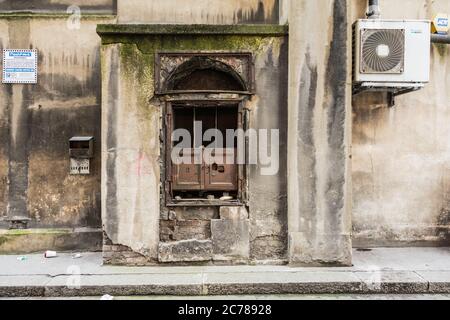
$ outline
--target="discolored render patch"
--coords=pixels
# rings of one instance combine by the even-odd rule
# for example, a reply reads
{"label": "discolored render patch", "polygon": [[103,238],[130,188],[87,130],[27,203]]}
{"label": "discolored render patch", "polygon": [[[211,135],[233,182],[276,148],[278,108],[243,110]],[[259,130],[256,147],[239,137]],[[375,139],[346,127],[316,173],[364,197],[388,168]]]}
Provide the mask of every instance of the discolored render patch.
{"label": "discolored render patch", "polygon": [[[157,107],[149,104],[149,99],[154,90],[153,83],[153,72],[154,56],[142,53],[134,44],[122,44],[102,49],[105,59],[102,63],[104,79],[103,119],[113,120],[109,122],[101,121],[105,133],[103,147],[103,153],[108,156],[103,171],[103,188],[104,192],[103,221],[106,235],[110,238],[113,243],[127,246],[139,253],[150,258],[157,256],[157,251],[153,244],[158,241],[159,175],[159,121],[161,117],[161,110]],[[110,89],[117,88],[116,94]],[[158,180],[153,179],[158,176]]]}
{"label": "discolored render patch", "polygon": [[102,237],[101,230],[97,229],[82,228],[76,229],[40,228],[38,229],[16,230],[0,230],[0,254],[25,254],[38,252],[40,253],[50,248],[59,252],[64,251],[82,250],[89,251],[98,251],[101,247]]}
{"label": "discolored render patch", "polygon": [[250,24],[254,23],[259,24],[275,24],[279,23],[279,11],[280,1],[284,0],[263,1],[259,0],[258,3],[257,8],[252,8],[251,10],[241,9],[237,10],[233,15],[233,23],[246,23]]}
{"label": "discolored render patch", "polygon": [[[96,105],[61,108],[60,112],[55,112],[55,107],[42,106],[31,111],[31,123],[52,123],[52,126],[32,126],[29,163],[28,209],[31,217],[37,224],[47,226],[88,226],[101,227],[100,210],[100,129],[97,124],[100,123],[100,108]],[[94,157],[91,161],[90,166],[91,174],[87,176],[72,176],[68,174],[69,163],[68,154],[68,140],[75,135],[95,136],[94,147]]]}
{"label": "discolored render patch", "polygon": [[[450,79],[449,67],[450,52],[447,47],[433,44],[431,50],[430,82],[423,90],[396,98],[396,106],[388,109],[387,98],[384,94],[367,93],[356,96],[353,100],[353,231],[354,244],[359,247],[376,246],[449,246],[449,232],[448,209],[450,189],[450,169],[448,165],[450,157],[449,130],[448,124],[450,121],[448,83]],[[450,3],[445,0],[409,0],[405,2],[385,1],[381,2],[384,18],[430,19],[435,12],[445,12],[450,10]],[[354,18],[362,18],[364,14],[364,2],[351,4]]]}
{"label": "discolored render patch", "polygon": [[432,52],[437,51],[441,59],[441,60],[445,60],[449,53],[449,50],[448,45],[444,44],[434,43],[436,44],[432,44]]}
{"label": "discolored render patch", "polygon": [[118,1],[118,18],[120,23],[145,23],[156,24],[160,23],[181,24],[277,24],[279,21],[279,4],[280,0],[228,0],[224,1],[220,0],[185,0],[181,2],[176,0],[167,0],[163,1],[153,0],[135,0],[131,1]]}
{"label": "discolored render patch", "polygon": [[19,0],[21,1],[13,0],[4,0],[0,2],[0,12],[49,12],[53,13],[57,12],[61,12],[65,13],[70,6],[77,6],[84,12],[97,13],[114,14],[116,11],[117,0]]}
{"label": "discolored render patch", "polygon": [[[0,18],[0,23],[6,25],[10,36],[0,33],[3,46],[21,48],[32,47],[38,49],[39,59],[38,85],[0,85],[0,143],[0,217],[6,218],[6,207],[9,206],[11,214],[19,213],[27,215],[31,220],[28,225],[33,228],[84,227],[97,228],[101,226],[100,207],[100,100],[99,39],[95,32],[96,23],[113,21],[109,18],[84,18],[80,29],[75,32],[66,28],[66,17],[22,16],[10,16],[6,19]],[[68,139],[76,135],[93,135],[95,139],[95,156],[91,163],[91,176],[69,176]],[[64,239],[71,243],[78,241],[91,241],[78,233],[74,233]],[[0,227],[7,227],[7,223],[3,220]],[[52,40],[48,39],[48,34],[53,34]],[[24,204],[19,206],[17,198]],[[56,28],[59,32],[53,33]]]}
{"label": "discolored render patch", "polygon": [[329,165],[329,171],[325,185],[326,212],[324,232],[328,234],[341,234],[337,241],[341,242],[338,247],[346,248],[340,253],[335,244],[329,243],[327,248],[330,252],[337,251],[334,255],[339,256],[343,255],[342,260],[346,260],[345,255],[351,256],[351,247],[349,239],[350,233],[342,232],[346,227],[350,218],[346,215],[347,192],[346,188],[351,183],[347,175],[348,165],[348,147],[347,136],[348,115],[349,111],[347,98],[349,93],[346,89],[348,77],[348,58],[347,53],[348,37],[347,0],[335,0],[333,10],[333,38],[330,45],[330,51],[327,64],[326,77],[325,92],[327,96],[324,107],[328,115],[327,126],[327,136],[328,144],[327,161]]}
{"label": "discolored render patch", "polygon": [[[7,216],[8,191],[8,171],[9,137],[9,112],[8,108],[6,104],[1,104],[0,107],[0,220]],[[5,102],[5,92],[4,87],[0,89],[1,100]]]}
{"label": "discolored render patch", "polygon": [[317,201],[317,176],[313,174],[309,175],[304,175],[305,172],[314,172],[316,167],[317,162],[315,156],[315,146],[314,131],[309,122],[314,118],[314,110],[316,103],[316,99],[318,80],[318,71],[316,63],[311,61],[311,54],[308,48],[305,55],[305,62],[302,68],[299,92],[300,102],[302,106],[298,111],[297,127],[298,131],[297,143],[299,152],[304,155],[303,161],[299,164],[298,175],[305,176],[304,182],[304,188],[312,191],[301,193],[300,200],[305,209],[302,219],[304,226],[304,230],[309,225],[316,223],[316,219],[317,209],[316,205]]}
{"label": "discolored render patch", "polygon": [[7,158],[4,154],[0,154],[0,220],[6,217],[7,209],[6,205],[7,203],[8,184],[7,171],[8,165],[7,167],[7,162],[6,158]]}
{"label": "discolored render patch", "polygon": [[[30,120],[27,106],[31,99],[31,85],[18,84],[16,85],[10,85],[11,89],[7,90],[7,96],[5,100],[9,112],[8,117],[9,130],[8,151],[8,193],[7,218],[11,220],[28,220],[27,199],[29,155],[27,145],[30,135]],[[20,21],[10,21],[8,25],[8,37],[10,46],[18,48],[26,47],[30,40],[30,22],[25,19]]]}
{"label": "discolored render patch", "polygon": [[2,160],[0,160],[0,211],[0,220],[4,220],[6,218],[7,212],[7,200],[8,188],[7,183],[8,179],[7,176],[7,166],[6,161]]}
{"label": "discolored render patch", "polygon": [[[102,205],[102,223],[104,231],[104,238],[108,238],[108,233],[118,234],[118,213],[116,175],[116,167],[115,165],[117,157],[115,145],[117,145],[117,134],[114,129],[117,125],[117,121],[119,94],[119,76],[120,70],[118,49],[118,45],[106,47],[102,47],[102,76],[104,80],[102,82],[102,106],[107,104],[108,110],[102,109],[102,160]],[[104,208],[108,208],[107,212]]]}
{"label": "discolored render patch", "polygon": [[[351,196],[349,188],[351,181],[349,174],[350,162],[349,122],[350,118],[349,55],[349,31],[348,27],[349,3],[344,0],[333,1],[301,1],[291,2],[290,15],[290,82],[289,103],[288,193],[289,233],[289,262],[294,265],[349,265],[351,261],[350,219],[351,215],[350,200]],[[319,24],[322,28],[309,28]]]}
{"label": "discolored render patch", "polygon": [[250,215],[250,258],[257,261],[272,260],[286,261],[287,252],[287,143],[287,105],[288,43],[286,38],[278,38],[277,41],[273,41],[267,50],[257,55],[256,65],[257,93],[250,105],[255,104],[250,114],[250,123],[253,128],[260,129],[279,130],[279,167],[275,176],[264,176],[260,174],[260,166],[250,167],[250,183],[249,187],[250,199],[249,205]]}

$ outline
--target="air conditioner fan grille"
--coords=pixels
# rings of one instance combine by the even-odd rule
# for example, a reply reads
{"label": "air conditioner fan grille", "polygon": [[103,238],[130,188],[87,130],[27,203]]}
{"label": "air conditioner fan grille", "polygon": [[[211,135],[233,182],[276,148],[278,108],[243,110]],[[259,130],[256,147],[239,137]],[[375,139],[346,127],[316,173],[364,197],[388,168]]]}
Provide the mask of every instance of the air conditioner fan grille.
{"label": "air conditioner fan grille", "polygon": [[404,29],[367,29],[362,31],[362,58],[361,73],[404,73],[405,40]]}

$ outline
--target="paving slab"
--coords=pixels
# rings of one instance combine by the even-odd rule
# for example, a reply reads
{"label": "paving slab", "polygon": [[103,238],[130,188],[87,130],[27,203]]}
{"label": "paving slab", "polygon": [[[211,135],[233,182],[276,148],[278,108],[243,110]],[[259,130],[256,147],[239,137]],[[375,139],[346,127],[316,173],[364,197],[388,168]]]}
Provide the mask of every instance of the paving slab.
{"label": "paving slab", "polygon": [[351,273],[327,271],[308,271],[294,272],[273,272],[247,273],[241,272],[216,274],[216,273],[206,274],[205,281],[206,292],[213,295],[228,294],[276,294],[287,293],[291,294],[302,293],[306,294],[328,292],[326,293],[355,292],[361,291],[361,280]]}
{"label": "paving slab", "polygon": [[371,293],[399,293],[403,294],[416,293],[428,293],[428,282],[415,272],[406,270],[407,271],[385,271],[387,270],[379,271],[374,270],[372,271],[357,271],[353,273],[363,281],[363,291]]}
{"label": "paving slab", "polygon": [[417,271],[417,274],[421,276],[424,280],[428,282],[429,286],[429,292],[434,293],[450,293],[450,270],[445,271]]}
{"label": "paving slab", "polygon": [[58,253],[58,257],[53,259],[45,259],[42,254],[29,255],[23,260],[18,260],[18,256],[0,256],[0,297],[66,297],[111,295],[116,296],[145,296],[162,295],[175,296],[224,295],[339,294],[450,294],[450,248],[414,248],[382,249],[367,251],[354,251],[354,267],[298,268],[284,265],[216,266],[196,266],[184,267],[178,266],[130,267],[102,266],[101,253],[82,253],[81,259],[72,259],[72,253]]}
{"label": "paving slab", "polygon": [[40,275],[34,276],[35,275],[19,276],[10,276],[0,275],[0,297],[35,296],[45,296],[45,287],[51,279],[50,277],[44,275]]}
{"label": "paving slab", "polygon": [[78,278],[74,275],[70,276],[62,276],[56,277],[46,284],[45,296],[81,296],[100,295],[107,294],[116,296],[119,295],[151,295],[158,294],[162,295],[166,294],[171,295],[201,295],[203,291],[203,274],[143,274],[139,275],[125,274],[119,275],[83,275]]}

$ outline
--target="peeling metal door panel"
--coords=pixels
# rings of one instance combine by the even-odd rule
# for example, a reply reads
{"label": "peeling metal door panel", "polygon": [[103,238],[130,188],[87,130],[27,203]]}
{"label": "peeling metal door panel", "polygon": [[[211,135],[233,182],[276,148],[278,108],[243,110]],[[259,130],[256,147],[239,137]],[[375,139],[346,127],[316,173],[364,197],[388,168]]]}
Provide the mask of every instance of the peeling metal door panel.
{"label": "peeling metal door panel", "polygon": [[[174,164],[172,174],[173,172],[173,190],[181,191],[196,190],[202,190],[204,185],[202,171],[202,165],[198,164],[195,164],[195,155],[193,150],[191,150],[189,155],[185,155],[191,158],[191,164]],[[183,152],[188,152],[187,150]]]}
{"label": "peeling metal door panel", "polygon": [[213,152],[214,159],[218,161],[209,164],[205,164],[205,189],[209,191],[236,191],[238,188],[238,181],[237,174],[236,155],[237,149],[215,149]]}

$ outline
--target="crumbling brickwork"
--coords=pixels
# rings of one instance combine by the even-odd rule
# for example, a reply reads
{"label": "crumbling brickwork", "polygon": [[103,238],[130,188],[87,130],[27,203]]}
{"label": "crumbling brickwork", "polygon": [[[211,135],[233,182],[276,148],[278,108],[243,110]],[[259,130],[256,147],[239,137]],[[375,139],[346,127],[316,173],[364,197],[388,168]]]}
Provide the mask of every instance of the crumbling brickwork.
{"label": "crumbling brickwork", "polygon": [[234,263],[248,263],[250,254],[249,227],[248,212],[245,207],[178,207],[169,211],[167,219],[161,219],[160,224],[159,262],[164,263],[177,263],[192,262],[215,263],[225,262]]}
{"label": "crumbling brickwork", "polygon": [[218,208],[210,207],[180,207],[169,211],[167,220],[162,219],[160,222],[160,240],[163,242],[189,240],[193,239],[200,240],[206,240],[211,238],[211,219],[218,217]]}
{"label": "crumbling brickwork", "polygon": [[103,263],[106,265],[117,265],[140,266],[151,265],[156,263],[156,261],[153,261],[147,257],[134,251],[130,248],[126,246],[118,244],[114,244],[108,237],[104,232],[103,237]]}

